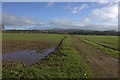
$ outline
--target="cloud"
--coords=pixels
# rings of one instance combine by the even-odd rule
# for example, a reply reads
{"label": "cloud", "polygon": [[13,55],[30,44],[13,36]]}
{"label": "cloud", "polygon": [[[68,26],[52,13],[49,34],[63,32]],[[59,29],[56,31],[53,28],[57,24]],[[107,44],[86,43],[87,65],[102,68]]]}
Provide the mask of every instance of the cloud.
{"label": "cloud", "polygon": [[80,6],[78,6],[72,7],[72,4],[68,4],[66,8],[64,9],[69,9],[73,12],[71,13],[80,13],[80,11],[87,7],[87,4],[83,4]]}
{"label": "cloud", "polygon": [[74,7],[73,10],[71,7],[72,13],[77,13],[78,11],[78,7]]}
{"label": "cloud", "polygon": [[53,6],[54,2],[47,2],[49,3],[45,6],[48,7],[49,7]]}
{"label": "cloud", "polygon": [[119,31],[120,29],[120,1],[118,4],[119,8],[118,6],[118,19]]}
{"label": "cloud", "polygon": [[81,10],[87,7],[86,3],[85,5],[84,3],[80,8],[79,6],[79,10]]}
{"label": "cloud", "polygon": [[90,23],[91,21],[90,22],[90,17],[88,16],[85,17],[81,20],[86,23]]}
{"label": "cloud", "polygon": [[[100,31],[107,30],[118,30],[118,25],[116,24],[95,24],[87,23],[86,21],[80,22],[74,20],[68,19],[55,19],[51,20],[51,24],[50,22],[51,26],[49,27],[53,28],[57,28],[68,29],[82,29],[95,30],[102,30]],[[88,20],[88,18],[86,17],[84,18],[82,19],[84,20]]]}
{"label": "cloud", "polygon": [[50,24],[55,27],[60,28],[71,28],[76,27],[74,28],[81,26],[83,26],[83,24],[79,22],[73,21],[75,20],[67,19],[54,19],[52,20],[51,20]]}
{"label": "cloud", "polygon": [[32,18],[23,16],[20,16],[8,14],[2,14],[2,21],[3,25],[7,26],[11,26],[15,27],[20,26],[22,27],[35,25],[38,26],[45,25],[43,24],[45,23],[39,22],[36,20]]}
{"label": "cloud", "polygon": [[99,19],[101,21],[117,21],[118,15],[118,5],[116,4],[111,5],[113,4],[109,5],[105,6],[107,7],[98,8],[94,9],[92,13],[92,15],[93,15]]}
{"label": "cloud", "polygon": [[110,0],[112,1],[106,0],[100,0],[97,2],[101,5],[102,5],[106,4],[111,5],[116,2],[116,3],[120,0],[112,0],[114,1]]}
{"label": "cloud", "polygon": [[104,31],[107,30],[118,30],[118,25],[116,24],[88,24],[84,27],[85,29],[94,30]]}
{"label": "cloud", "polygon": [[104,4],[108,4],[108,1],[104,0],[99,0],[99,4],[101,5]]}

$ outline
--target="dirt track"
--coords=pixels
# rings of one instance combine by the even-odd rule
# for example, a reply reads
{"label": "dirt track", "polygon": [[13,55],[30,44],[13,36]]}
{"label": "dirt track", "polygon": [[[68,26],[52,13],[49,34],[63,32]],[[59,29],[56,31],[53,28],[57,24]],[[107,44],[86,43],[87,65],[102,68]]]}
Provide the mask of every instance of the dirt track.
{"label": "dirt track", "polygon": [[75,37],[72,36],[73,41],[76,48],[80,53],[86,61],[91,68],[95,76],[95,77],[100,78],[117,78],[118,76],[118,59],[111,57],[107,54],[102,52],[99,50],[95,48],[91,45],[84,42],[80,40]]}

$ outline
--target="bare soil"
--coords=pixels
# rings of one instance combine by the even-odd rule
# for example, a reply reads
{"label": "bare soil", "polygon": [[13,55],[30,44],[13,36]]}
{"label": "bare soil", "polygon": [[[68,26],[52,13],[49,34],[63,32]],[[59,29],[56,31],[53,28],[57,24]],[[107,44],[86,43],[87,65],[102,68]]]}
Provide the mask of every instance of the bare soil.
{"label": "bare soil", "polygon": [[55,44],[48,41],[3,41],[2,48],[2,54],[6,54],[9,53],[22,51],[29,50],[34,50],[45,51],[45,50],[55,46]]}
{"label": "bare soil", "polygon": [[80,40],[73,36],[72,37],[75,47],[80,53],[86,61],[91,68],[96,78],[118,78],[118,59],[114,58],[109,56],[108,54],[104,53],[98,49],[97,49],[91,45],[84,42]]}

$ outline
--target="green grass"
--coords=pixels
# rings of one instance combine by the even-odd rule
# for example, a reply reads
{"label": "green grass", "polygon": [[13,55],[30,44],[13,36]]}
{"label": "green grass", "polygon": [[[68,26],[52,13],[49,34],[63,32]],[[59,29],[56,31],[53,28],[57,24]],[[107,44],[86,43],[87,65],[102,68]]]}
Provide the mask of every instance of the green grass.
{"label": "green grass", "polygon": [[21,41],[19,40],[26,41],[38,41],[42,40],[49,41],[56,43],[58,43],[64,36],[65,35],[53,34],[40,34],[26,33],[3,33],[2,36],[2,40],[4,41],[8,40],[6,41]]}
{"label": "green grass", "polygon": [[37,65],[24,67],[21,68],[17,67],[3,67],[3,78],[17,78],[21,77],[28,78],[38,78],[36,77],[41,78],[93,78],[93,74],[90,68],[86,63],[83,58],[82,58],[80,54],[75,48],[73,44],[70,36],[66,36],[68,37],[65,39],[60,47],[52,53],[51,54],[50,56],[46,57],[46,58],[43,63]]}
{"label": "green grass", "polygon": [[[80,35],[78,36],[84,39],[86,39],[97,44],[105,45],[106,46],[111,48],[118,49],[118,36],[99,36],[93,35],[95,36],[91,35],[93,36],[89,35]],[[119,46],[120,46],[120,45],[119,44]]]}
{"label": "green grass", "polygon": [[[111,49],[112,48],[117,49],[118,49],[118,36],[98,36],[84,35],[76,35],[76,37],[85,42],[93,45],[97,48],[106,53],[110,55],[111,56],[115,57],[116,58],[120,58],[119,54],[118,56],[119,52],[119,51]],[[104,45],[107,46],[107,47],[104,47],[100,45]],[[111,48],[106,48],[109,47]]]}

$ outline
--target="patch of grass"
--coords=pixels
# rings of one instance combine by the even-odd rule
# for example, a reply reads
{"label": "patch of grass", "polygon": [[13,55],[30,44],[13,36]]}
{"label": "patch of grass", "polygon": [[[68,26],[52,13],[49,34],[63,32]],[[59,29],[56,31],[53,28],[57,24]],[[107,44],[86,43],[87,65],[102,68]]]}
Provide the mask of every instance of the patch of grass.
{"label": "patch of grass", "polygon": [[43,59],[43,63],[41,63],[31,66],[24,67],[20,69],[12,67],[3,67],[3,78],[21,78],[19,77],[28,78],[38,78],[36,77],[41,78],[92,78],[94,77],[92,72],[90,68],[86,63],[82,57],[81,56],[79,52],[75,49],[70,36],[67,36],[67,37],[63,42],[61,46],[47,57],[46,58],[44,61]]}
{"label": "patch of grass", "polygon": [[[111,56],[116,58],[120,58],[120,56],[119,56],[119,51],[104,47],[100,45],[99,44],[102,44],[102,42],[101,41],[107,42],[106,43],[110,43],[110,42],[117,43],[113,45],[112,43],[112,47],[115,46],[117,47],[118,46],[117,36],[110,36],[111,37],[111,39],[108,38],[109,36],[86,36],[86,35],[76,35],[77,38],[87,43],[92,44],[95,47],[99,49],[102,51],[110,55]],[[108,44],[109,46],[110,44]],[[99,43],[99,44],[96,43]],[[107,37],[105,38],[105,37]],[[102,38],[103,37],[103,38]],[[114,39],[115,38],[115,39]],[[114,40],[115,40],[115,41]]]}

